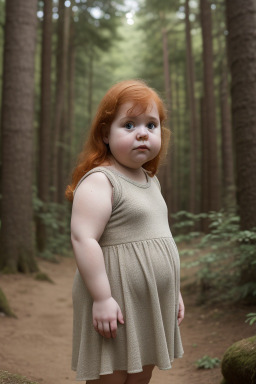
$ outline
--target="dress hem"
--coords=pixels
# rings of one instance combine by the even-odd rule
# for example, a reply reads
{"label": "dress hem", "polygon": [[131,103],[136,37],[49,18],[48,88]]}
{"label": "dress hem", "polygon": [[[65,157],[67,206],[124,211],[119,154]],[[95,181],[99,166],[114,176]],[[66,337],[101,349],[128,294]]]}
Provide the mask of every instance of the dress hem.
{"label": "dress hem", "polygon": [[[125,371],[129,374],[133,374],[138,373],[143,371],[143,369],[141,369],[130,371],[125,370],[127,369],[118,368],[108,372],[101,373],[96,377],[92,377],[88,378],[82,377],[84,378],[76,378],[76,381],[81,381],[96,380],[100,378],[100,376],[113,374],[116,371]],[[160,370],[167,370],[172,369],[172,364],[170,366],[166,367],[160,367],[155,363],[147,363],[142,365],[142,367],[148,365],[153,365],[159,369]],[[184,353],[180,354],[182,355],[179,355],[169,362],[171,363],[173,363],[175,359],[180,358],[182,358]],[[73,371],[77,371],[77,369],[73,367],[71,368]]]}

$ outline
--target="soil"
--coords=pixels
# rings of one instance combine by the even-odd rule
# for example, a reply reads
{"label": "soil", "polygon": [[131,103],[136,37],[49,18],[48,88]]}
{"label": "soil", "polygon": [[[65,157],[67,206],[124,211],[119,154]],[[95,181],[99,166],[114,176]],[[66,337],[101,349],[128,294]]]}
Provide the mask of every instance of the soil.
{"label": "soil", "polygon": [[[39,265],[41,271],[46,273],[53,280],[54,284],[44,281],[36,281],[34,277],[20,274],[14,275],[0,275],[0,284],[17,318],[9,318],[3,315],[0,316],[0,369],[23,375],[39,383],[48,384],[64,384],[75,383],[75,372],[70,370],[72,334],[72,303],[71,294],[73,278],[76,267],[74,258],[63,258],[58,265],[40,260]],[[190,289],[186,289],[188,281],[186,278],[187,270],[182,270],[182,288],[183,296],[186,307],[186,315],[181,327],[181,331],[185,353],[183,358],[175,360],[171,370],[161,371],[155,367],[151,384],[220,384],[222,378],[220,367],[208,370],[198,370],[195,365],[196,361],[206,355],[221,359],[226,349],[234,342],[255,334],[255,326],[250,326],[245,322],[246,314],[250,312],[255,312],[255,308],[239,306],[216,306],[212,307],[200,306],[196,305],[196,294],[193,289],[193,279],[189,279]]]}

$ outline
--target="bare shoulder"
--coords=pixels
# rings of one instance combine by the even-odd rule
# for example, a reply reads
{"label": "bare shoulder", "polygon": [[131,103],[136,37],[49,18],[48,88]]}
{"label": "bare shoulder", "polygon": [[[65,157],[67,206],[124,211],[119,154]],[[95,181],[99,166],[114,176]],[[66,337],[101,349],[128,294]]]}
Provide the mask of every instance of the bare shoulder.
{"label": "bare shoulder", "polygon": [[82,181],[75,193],[73,202],[71,220],[71,234],[77,238],[92,237],[98,239],[102,233],[110,217],[112,210],[112,186],[107,177],[101,172],[96,172],[91,174]]}
{"label": "bare shoulder", "polygon": [[87,176],[81,183],[77,189],[74,197],[74,201],[77,200],[83,199],[93,192],[94,194],[108,196],[106,195],[110,195],[111,198],[112,192],[112,186],[109,180],[105,174],[101,172],[96,172]]}

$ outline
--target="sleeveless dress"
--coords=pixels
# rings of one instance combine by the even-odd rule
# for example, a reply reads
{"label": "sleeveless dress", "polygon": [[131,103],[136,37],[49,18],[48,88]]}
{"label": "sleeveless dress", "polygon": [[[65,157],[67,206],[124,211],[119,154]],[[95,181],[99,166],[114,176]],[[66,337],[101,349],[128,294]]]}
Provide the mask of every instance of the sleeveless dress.
{"label": "sleeveless dress", "polygon": [[99,375],[110,374],[117,370],[124,370],[130,373],[142,372],[144,365],[154,364],[160,369],[170,369],[173,358],[182,357],[183,351],[179,327],[177,322],[180,279],[180,268],[179,255],[168,224],[167,206],[161,194],[158,180],[155,175],[152,179],[144,169],[147,180],[144,184],[135,181],[107,166],[102,166],[93,169],[83,176],[76,188],[77,189],[84,178],[94,172],[103,172],[108,178],[113,187],[113,204],[111,216],[99,241],[103,254],[112,295],[119,305],[124,317],[124,324],[118,323],[117,337],[113,339],[104,338],[95,331],[92,320],[92,299],[77,269],[73,286],[73,338],[72,369],[77,371],[77,380],[91,380],[98,379]]}

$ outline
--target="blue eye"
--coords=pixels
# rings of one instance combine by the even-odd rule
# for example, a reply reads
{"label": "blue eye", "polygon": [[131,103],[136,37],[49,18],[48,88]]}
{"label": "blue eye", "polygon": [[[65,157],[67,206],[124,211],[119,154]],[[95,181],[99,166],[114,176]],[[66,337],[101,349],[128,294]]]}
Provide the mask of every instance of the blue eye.
{"label": "blue eye", "polygon": [[150,123],[148,123],[147,126],[151,131],[153,129],[156,128],[156,124],[152,122]]}
{"label": "blue eye", "polygon": [[132,122],[129,122],[125,123],[125,128],[131,130],[129,129],[133,129],[135,126]]}

